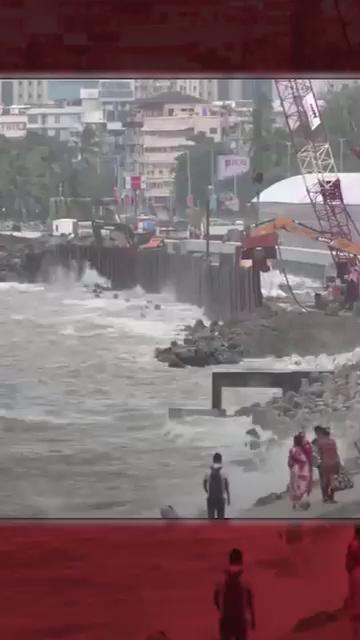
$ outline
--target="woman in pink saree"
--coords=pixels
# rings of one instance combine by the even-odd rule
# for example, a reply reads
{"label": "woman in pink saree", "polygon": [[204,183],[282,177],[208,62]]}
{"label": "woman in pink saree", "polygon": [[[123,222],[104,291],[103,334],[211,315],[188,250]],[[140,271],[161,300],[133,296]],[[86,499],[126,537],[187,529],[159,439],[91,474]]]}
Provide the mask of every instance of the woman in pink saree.
{"label": "woman in pink saree", "polygon": [[289,452],[288,461],[288,466],[290,471],[289,496],[292,503],[293,509],[308,509],[310,505],[309,497],[312,489],[312,465],[305,443],[304,434],[295,434],[293,445]]}

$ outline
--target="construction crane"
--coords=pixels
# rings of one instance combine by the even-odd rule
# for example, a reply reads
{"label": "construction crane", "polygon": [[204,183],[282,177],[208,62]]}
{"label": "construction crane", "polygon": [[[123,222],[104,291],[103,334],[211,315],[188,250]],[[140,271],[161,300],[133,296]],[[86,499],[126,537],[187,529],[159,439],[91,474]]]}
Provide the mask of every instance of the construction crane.
{"label": "construction crane", "polygon": [[337,277],[343,281],[353,267],[360,269],[360,258],[344,251],[331,241],[335,238],[342,238],[351,244],[354,235],[360,240],[360,233],[344,202],[340,180],[334,158],[311,81],[307,79],[277,79],[275,83],[281,105],[308,196],[318,222],[322,236],[328,239],[328,246],[337,269]]}

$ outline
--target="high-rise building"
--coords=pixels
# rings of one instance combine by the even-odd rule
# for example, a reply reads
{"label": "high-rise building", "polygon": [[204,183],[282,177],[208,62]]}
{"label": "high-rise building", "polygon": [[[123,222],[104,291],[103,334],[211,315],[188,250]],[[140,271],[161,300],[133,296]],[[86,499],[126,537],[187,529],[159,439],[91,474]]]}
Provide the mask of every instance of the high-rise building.
{"label": "high-rise building", "polygon": [[191,78],[176,79],[175,91],[179,91],[184,94],[199,98],[208,102],[216,101],[218,97],[218,83],[217,79],[212,79],[203,78],[201,79]]}
{"label": "high-rise building", "polygon": [[218,101],[238,101],[243,99],[242,90],[243,92],[243,80],[236,78],[222,78],[217,80],[218,94]]}
{"label": "high-rise building", "polygon": [[81,89],[94,89],[98,88],[99,83],[98,79],[52,79],[48,81],[48,94],[49,100],[54,101],[62,100],[67,101],[80,100],[80,93]]}
{"label": "high-rise building", "polygon": [[262,94],[268,97],[272,102],[273,98],[273,79],[242,79],[242,100],[251,100],[253,101]]}
{"label": "high-rise building", "polygon": [[1,85],[0,89],[1,95],[1,102],[4,106],[19,105],[26,105],[24,104],[35,105],[46,104],[48,100],[48,81],[45,79],[35,79],[6,79],[0,80]]}

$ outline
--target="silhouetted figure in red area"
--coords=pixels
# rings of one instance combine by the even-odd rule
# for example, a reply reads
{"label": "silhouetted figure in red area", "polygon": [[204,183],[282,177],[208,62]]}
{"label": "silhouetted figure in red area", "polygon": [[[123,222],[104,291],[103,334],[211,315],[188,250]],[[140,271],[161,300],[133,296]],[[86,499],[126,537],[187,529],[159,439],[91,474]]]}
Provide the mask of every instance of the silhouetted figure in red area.
{"label": "silhouetted figure in red area", "polygon": [[225,574],[225,579],[215,588],[214,595],[214,602],[216,607],[220,614],[220,619],[219,623],[221,640],[247,640],[249,630],[255,630],[256,625],[253,593],[250,587],[243,578],[243,553],[238,549],[233,549],[229,555],[229,564]]}
{"label": "silhouetted figure in red area", "polygon": [[213,463],[209,471],[205,476],[203,483],[204,489],[207,495],[207,503],[208,519],[225,519],[225,505],[230,505],[230,493],[229,482],[227,477],[223,470],[222,463],[222,457],[220,453],[215,453],[213,457]]}
{"label": "silhouetted figure in red area", "polygon": [[348,596],[346,606],[353,629],[353,639],[360,639],[360,525],[356,525],[354,528],[354,536],[348,547],[346,557],[346,569],[349,578],[348,587]]}

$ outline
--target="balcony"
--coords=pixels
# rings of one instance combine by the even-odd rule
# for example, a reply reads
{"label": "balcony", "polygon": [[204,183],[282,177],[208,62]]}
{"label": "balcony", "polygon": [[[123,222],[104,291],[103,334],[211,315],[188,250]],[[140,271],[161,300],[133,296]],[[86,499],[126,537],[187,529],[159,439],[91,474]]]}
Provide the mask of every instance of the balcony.
{"label": "balcony", "polygon": [[144,126],[144,121],[142,113],[128,113],[122,120],[122,124],[124,128],[133,129],[140,129]]}

